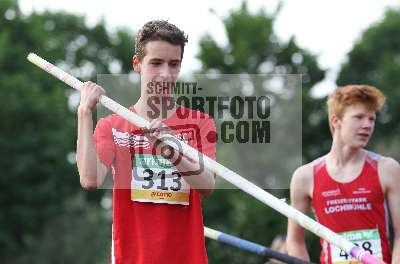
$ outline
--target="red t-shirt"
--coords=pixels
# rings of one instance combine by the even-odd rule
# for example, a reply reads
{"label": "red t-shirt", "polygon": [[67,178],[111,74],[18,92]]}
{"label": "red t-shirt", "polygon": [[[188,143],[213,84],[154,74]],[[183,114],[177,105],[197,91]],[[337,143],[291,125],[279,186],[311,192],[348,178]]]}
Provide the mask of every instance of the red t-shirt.
{"label": "red t-shirt", "polygon": [[[312,207],[318,222],[335,232],[340,234],[352,241],[379,258],[383,258],[386,263],[391,263],[391,258],[390,247],[388,237],[388,226],[389,222],[388,213],[378,174],[378,167],[379,155],[372,152],[368,152],[360,175],[352,181],[347,183],[341,183],[336,181],[331,178],[327,171],[325,157],[320,158],[314,162],[314,186],[312,202]],[[350,262],[351,258],[344,252],[332,246],[321,238],[322,253],[319,262],[328,264],[335,263],[359,263],[357,262]]]}
{"label": "red t-shirt", "polygon": [[[94,139],[99,159],[108,167],[112,167],[114,180],[113,199],[113,227],[111,257],[111,263],[138,264],[179,263],[203,264],[208,262],[205,247],[200,195],[197,191],[189,188],[186,198],[181,195],[179,199],[186,199],[188,204],[170,204],[161,199],[154,202],[135,200],[136,196],[133,192],[133,184],[139,184],[139,193],[145,192],[147,187],[152,184],[153,191],[148,192],[149,199],[153,199],[153,195],[158,193],[171,195],[175,193],[176,188],[182,186],[184,177],[172,179],[169,187],[155,186],[166,183],[159,180],[156,184],[151,180],[140,178],[141,182],[132,176],[137,170],[136,165],[137,160],[149,160],[150,171],[152,170],[159,153],[153,153],[151,147],[139,128],[118,116],[113,114],[99,120],[94,133]],[[176,112],[162,122],[172,129],[174,135],[210,158],[215,159],[215,125],[213,119],[206,114],[183,107],[178,107]],[[131,111],[136,112],[132,106]],[[141,168],[141,173],[145,169]]]}

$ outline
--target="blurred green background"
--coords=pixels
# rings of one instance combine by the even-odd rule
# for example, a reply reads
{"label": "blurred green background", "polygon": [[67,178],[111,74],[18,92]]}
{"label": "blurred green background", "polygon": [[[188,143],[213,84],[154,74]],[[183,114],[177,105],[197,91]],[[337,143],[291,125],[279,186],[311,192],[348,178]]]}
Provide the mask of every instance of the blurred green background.
{"label": "blurred green background", "polygon": [[[65,12],[49,12],[22,14],[16,0],[1,0],[0,5],[0,117],[2,121],[0,133],[0,162],[3,169],[0,178],[0,263],[108,263],[111,234],[111,194],[109,190],[86,191],[80,187],[74,156],[76,140],[76,109],[71,96],[72,91],[63,84],[26,61],[26,55],[33,51],[69,71],[80,79],[96,81],[96,73],[131,73],[130,59],[133,54],[133,29],[120,28],[108,31],[103,21],[89,27],[85,22],[85,17]],[[241,7],[220,18],[227,33],[228,45],[222,47],[208,34],[200,40],[200,49],[197,55],[201,62],[201,73],[213,72],[226,73],[264,73],[262,65],[270,65],[269,73],[303,74],[302,92],[303,162],[308,162],[330,150],[330,136],[325,109],[325,99],[311,96],[311,88],[323,79],[326,71],[319,67],[315,53],[299,46],[294,38],[286,42],[280,41],[273,29],[274,22],[279,11],[273,12],[260,11],[251,13],[244,2]],[[400,106],[400,9],[391,9],[386,12],[383,18],[364,31],[349,53],[347,62],[342,65],[337,81],[338,85],[353,83],[363,83],[377,86],[387,95],[388,103],[378,117],[377,129],[369,148],[399,160]],[[275,235],[286,232],[286,218],[240,191],[232,189],[216,190],[209,199],[203,200],[204,225],[268,246]],[[210,263],[263,263],[263,258],[207,240],[207,247]],[[240,164],[243,153],[220,144],[218,148],[218,161],[228,166],[235,162]],[[313,261],[318,262],[319,248],[318,237],[308,234],[307,241]],[[262,162],[263,157],[256,152],[244,153],[247,159]],[[288,197],[288,189],[270,191],[279,197]]]}

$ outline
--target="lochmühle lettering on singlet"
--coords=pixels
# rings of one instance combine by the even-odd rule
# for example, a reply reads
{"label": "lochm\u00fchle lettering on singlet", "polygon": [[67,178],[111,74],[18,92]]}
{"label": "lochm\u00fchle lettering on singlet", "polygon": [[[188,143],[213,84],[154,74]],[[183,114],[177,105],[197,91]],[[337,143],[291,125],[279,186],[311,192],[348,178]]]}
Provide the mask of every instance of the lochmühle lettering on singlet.
{"label": "lochm\u00fchle lettering on singlet", "polygon": [[[100,159],[107,166],[112,168],[114,180],[113,199],[113,225],[111,255],[110,263],[125,264],[148,264],[171,263],[177,264],[184,263],[203,264],[207,263],[204,236],[200,194],[189,186],[176,169],[174,165],[157,153],[153,153],[150,144],[139,128],[133,125],[116,115],[111,115],[99,120],[95,130],[94,137],[97,151]],[[173,129],[173,135],[189,144],[214,160],[216,144],[207,139],[207,135],[215,133],[215,125],[213,120],[207,115],[182,107],[178,107],[177,112],[162,122]],[[178,112],[183,113],[184,118],[179,117]],[[136,111],[131,106],[130,111]]]}
{"label": "lochm\u00fchle lettering on singlet", "polygon": [[[332,179],[326,168],[325,156],[314,161],[314,187],[312,203],[313,210],[318,222],[360,246],[365,250],[387,263],[391,263],[391,258],[390,247],[388,237],[388,213],[378,174],[378,167],[379,155],[372,152],[368,152],[361,172],[357,178],[350,182],[346,183],[340,183]],[[320,262],[326,264],[337,264],[360,263],[340,249],[321,239],[321,245],[322,249]]]}

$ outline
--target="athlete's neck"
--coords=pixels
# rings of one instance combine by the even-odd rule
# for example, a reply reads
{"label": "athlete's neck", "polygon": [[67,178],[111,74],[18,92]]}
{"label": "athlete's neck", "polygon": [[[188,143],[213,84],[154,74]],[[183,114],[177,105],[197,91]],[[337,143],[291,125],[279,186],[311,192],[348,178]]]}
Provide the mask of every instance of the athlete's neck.
{"label": "athlete's neck", "polygon": [[340,144],[334,141],[331,148],[330,152],[328,153],[326,157],[330,164],[337,167],[345,167],[347,164],[352,163],[357,163],[360,161],[364,160],[367,151],[362,148],[356,148]]}

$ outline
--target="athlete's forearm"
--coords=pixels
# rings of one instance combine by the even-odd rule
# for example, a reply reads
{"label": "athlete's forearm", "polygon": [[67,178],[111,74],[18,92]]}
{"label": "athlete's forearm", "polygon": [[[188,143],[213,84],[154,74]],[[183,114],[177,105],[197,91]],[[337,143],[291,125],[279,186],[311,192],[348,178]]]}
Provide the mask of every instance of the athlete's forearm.
{"label": "athlete's forearm", "polygon": [[[193,188],[199,191],[204,197],[208,197],[212,192],[214,188],[215,184],[215,178],[214,173],[210,171],[199,163],[199,161],[192,161],[184,157],[181,157],[180,161],[175,164],[177,170],[181,172],[186,182]],[[171,159],[175,162],[179,154],[177,154]]]}
{"label": "athlete's forearm", "polygon": [[91,189],[99,187],[103,181],[101,174],[98,170],[100,167],[93,138],[93,127],[92,112],[89,108],[79,107],[78,110],[78,127],[77,150],[77,165],[80,177],[80,182],[82,186],[87,189]]}
{"label": "athlete's forearm", "polygon": [[396,264],[400,263],[400,237],[396,237],[398,238],[394,240],[393,250],[392,257],[392,262],[390,263],[395,264]]}
{"label": "athlete's forearm", "polygon": [[[287,245],[287,250],[289,255],[292,256],[308,261],[310,260],[305,241],[305,230],[297,223],[293,220],[289,218],[288,222],[287,241],[286,239]],[[300,207],[296,208],[303,212],[304,214],[308,211],[303,208],[298,208]],[[292,205],[293,203],[293,197],[292,199]]]}
{"label": "athlete's forearm", "polygon": [[287,242],[287,246],[288,254],[291,256],[296,257],[302,259],[306,261],[310,261],[310,258],[308,253],[306,247],[305,243],[300,243],[292,241],[289,238]]}

